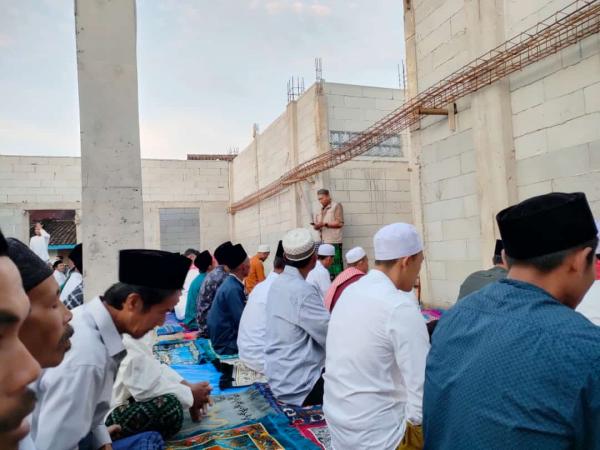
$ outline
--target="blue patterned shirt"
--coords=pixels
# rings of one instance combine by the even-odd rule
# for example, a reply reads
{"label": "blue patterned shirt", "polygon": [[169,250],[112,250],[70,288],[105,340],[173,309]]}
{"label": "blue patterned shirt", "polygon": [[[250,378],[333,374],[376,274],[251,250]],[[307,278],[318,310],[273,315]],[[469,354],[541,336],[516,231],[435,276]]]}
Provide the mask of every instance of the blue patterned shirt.
{"label": "blue patterned shirt", "polygon": [[432,346],[428,357],[424,393],[424,419],[425,449],[525,449],[529,450],[600,449],[600,329],[578,313],[560,303],[544,290],[527,283],[507,279],[495,283],[469,296],[443,315],[433,335]]}
{"label": "blue patterned shirt", "polygon": [[199,336],[206,338],[209,337],[208,327],[207,323],[208,313],[210,309],[217,291],[228,275],[223,265],[219,265],[213,270],[207,274],[200,289],[200,294],[197,300],[197,317]]}

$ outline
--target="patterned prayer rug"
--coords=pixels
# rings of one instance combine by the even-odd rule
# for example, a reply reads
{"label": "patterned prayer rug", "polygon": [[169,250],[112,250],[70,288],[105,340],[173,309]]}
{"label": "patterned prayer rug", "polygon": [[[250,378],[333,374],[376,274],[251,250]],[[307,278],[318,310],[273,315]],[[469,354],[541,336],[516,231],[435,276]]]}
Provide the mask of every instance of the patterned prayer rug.
{"label": "patterned prayer rug", "polygon": [[434,320],[440,320],[442,313],[443,315],[443,311],[438,309],[423,309],[422,308],[421,313],[425,319],[426,322],[428,323]]}
{"label": "patterned prayer rug", "polygon": [[231,359],[226,361],[220,361],[216,368],[222,372],[222,374],[219,384],[220,389],[226,389],[234,387],[238,387],[249,386],[255,383],[265,383],[267,380],[263,374],[255,371],[247,366],[239,359]]}
{"label": "patterned prayer rug", "polygon": [[177,324],[166,324],[166,323],[162,326],[157,328],[156,332],[157,336],[169,335],[179,333],[181,333],[185,331],[183,327],[181,325]]}
{"label": "patterned prayer rug", "polygon": [[267,383],[257,383],[252,386],[260,392],[271,406],[274,409],[279,413],[286,416],[290,424],[295,425],[325,424],[325,418],[321,405],[305,407],[296,406],[283,403],[276,399]]}
{"label": "patterned prayer rug", "polygon": [[198,364],[200,361],[201,349],[198,340],[194,341],[180,340],[167,343],[162,343],[154,345],[153,350],[154,356],[162,363],[170,365],[175,364],[181,365],[184,364]]}
{"label": "patterned prayer rug", "polygon": [[271,415],[265,417],[259,421],[246,423],[227,429],[216,430],[199,434],[185,439],[167,442],[166,449],[171,450],[195,449],[218,450],[236,449],[253,450],[314,450],[320,448],[315,443],[303,437],[297,430],[290,426],[283,417]]}
{"label": "patterned prayer rug", "polygon": [[332,450],[331,441],[331,437],[330,432],[327,425],[321,424],[312,424],[310,425],[297,425],[296,427],[300,432],[304,436],[309,439],[316,444],[323,450]]}
{"label": "patterned prayer rug", "polygon": [[247,422],[255,422],[268,415],[276,413],[263,396],[260,391],[255,388],[250,388],[244,392],[227,395],[212,396],[214,404],[208,411],[208,415],[199,422],[192,422],[188,413],[184,417],[184,421],[181,429],[174,439],[184,439],[189,437],[198,435],[199,433],[238,426]]}

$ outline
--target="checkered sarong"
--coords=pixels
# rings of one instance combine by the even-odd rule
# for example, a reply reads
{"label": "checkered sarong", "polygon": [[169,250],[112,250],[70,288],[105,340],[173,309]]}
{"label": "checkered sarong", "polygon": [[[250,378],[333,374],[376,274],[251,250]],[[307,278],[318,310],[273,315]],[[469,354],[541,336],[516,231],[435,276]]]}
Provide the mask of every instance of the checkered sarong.
{"label": "checkered sarong", "polygon": [[151,431],[159,432],[166,439],[174,435],[181,429],[183,422],[183,409],[181,404],[175,396],[171,394],[167,394],[144,402],[135,402],[132,397],[128,404],[119,406],[110,413],[106,420],[106,425],[120,425],[122,429],[120,436],[125,437],[144,432]]}

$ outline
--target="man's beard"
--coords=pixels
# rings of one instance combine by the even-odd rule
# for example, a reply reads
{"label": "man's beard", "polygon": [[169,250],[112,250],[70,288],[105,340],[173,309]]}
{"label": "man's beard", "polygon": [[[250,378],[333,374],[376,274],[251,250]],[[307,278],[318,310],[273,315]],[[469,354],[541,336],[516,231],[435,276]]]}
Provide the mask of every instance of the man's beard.
{"label": "man's beard", "polygon": [[0,433],[5,433],[17,429],[20,425],[25,417],[26,417],[32,412],[35,407],[36,399],[36,393],[28,388],[23,395],[17,407],[10,411],[8,416],[0,418]]}

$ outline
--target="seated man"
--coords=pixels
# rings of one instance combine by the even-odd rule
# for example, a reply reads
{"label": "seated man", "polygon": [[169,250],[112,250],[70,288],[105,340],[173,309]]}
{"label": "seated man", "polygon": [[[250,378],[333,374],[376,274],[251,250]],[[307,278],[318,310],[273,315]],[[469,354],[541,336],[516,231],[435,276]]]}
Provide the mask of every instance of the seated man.
{"label": "seated man", "polygon": [[457,301],[461,300],[468,295],[481,289],[489,284],[505,278],[508,272],[507,267],[503,260],[502,255],[503,245],[502,240],[497,240],[496,242],[494,254],[492,262],[494,266],[491,269],[474,272],[466,278],[462,285],[461,285]]}
{"label": "seated man", "polygon": [[208,383],[188,383],[168,365],[162,364],[153,357],[152,348],[156,336],[153,330],[140,339],[135,339],[128,334],[123,334],[123,343],[127,353],[119,367],[113,390],[111,405],[113,409],[107,418],[106,425],[120,425],[122,436],[128,436],[151,430],[159,432],[165,438],[173,436],[182,428],[184,410],[188,410],[193,421],[199,421],[203,409],[210,401],[209,396],[211,389]]}
{"label": "seated man", "polygon": [[411,224],[396,223],[384,227],[374,235],[375,268],[344,291],[331,317],[327,339],[324,410],[331,434],[333,447],[337,449],[350,449],[361,443],[360,448],[395,450],[401,442],[423,442],[420,427],[422,420],[422,401],[426,359],[429,348],[429,335],[417,302],[410,293],[423,261],[423,247],[420,236]]}
{"label": "seated man", "polygon": [[189,290],[194,279],[198,276],[199,272],[197,267],[195,263],[196,258],[199,256],[200,252],[192,248],[188,248],[183,255],[191,261],[190,267],[185,279],[183,288],[180,297],[179,303],[175,306],[174,311],[177,319],[181,321],[184,320],[185,312],[187,308],[187,302],[189,295]]}
{"label": "seated man", "polygon": [[223,282],[227,277],[229,270],[227,263],[230,251],[233,246],[231,242],[228,241],[215,248],[214,255],[218,265],[206,276],[204,281],[201,286],[199,295],[197,299],[197,312],[196,317],[198,325],[199,337],[208,338],[209,334],[207,321],[208,315],[218,289]]}
{"label": "seated man", "polygon": [[28,386],[36,380],[40,373],[40,367],[38,363],[27,349],[19,336],[25,320],[29,313],[29,301],[22,285],[22,281],[16,266],[7,256],[7,242],[0,231],[0,299],[0,334],[1,338],[0,353],[0,447],[4,450],[16,450],[19,446],[19,442],[29,434],[29,425],[26,418],[33,410],[36,400],[35,394]]}
{"label": "seated man", "polygon": [[246,302],[243,280],[249,273],[249,259],[243,247],[238,243],[230,251],[228,262],[230,273],[217,290],[215,297],[208,315],[208,324],[210,340],[216,353],[224,355],[238,354],[237,340],[240,321]]}
{"label": "seated man", "polygon": [[264,373],[264,360],[266,325],[266,308],[267,296],[274,281],[283,272],[285,265],[283,258],[283,248],[282,243],[280,240],[273,264],[273,271],[267,276],[266,280],[256,285],[248,297],[248,301],[241,317],[237,341],[240,360],[253,370],[260,373]]}
{"label": "seated man", "polygon": [[315,244],[308,229],[294,229],[287,233],[283,240],[284,256],[286,265],[284,271],[273,283],[267,297],[266,318],[267,327],[265,353],[265,374],[274,394],[280,401],[295,405],[313,405],[322,403],[323,393],[323,380],[322,375],[325,364],[325,344],[329,319],[329,314],[325,308],[320,293],[316,287],[306,282],[306,278],[316,263]]}
{"label": "seated man", "polygon": [[333,265],[335,254],[335,249],[333,245],[329,244],[321,244],[318,249],[318,260],[315,267],[308,275],[306,279],[307,282],[315,286],[319,291],[322,298],[324,299],[332,283],[329,268]]}
{"label": "seated man", "polygon": [[434,334],[427,364],[423,403],[425,447],[429,449],[600,449],[600,329],[574,310],[595,279],[595,252],[598,242],[597,229],[584,193],[552,193],[525,200],[498,213],[497,222],[505,248],[505,258],[509,267],[508,277],[471,294],[442,316]]}
{"label": "seated man", "polygon": [[[60,366],[46,370],[36,384],[38,403],[34,412],[32,424],[32,433],[37,450],[85,448],[94,450],[111,445],[112,439],[104,421],[110,407],[113,384],[119,365],[126,353],[120,334],[127,333],[136,338],[140,338],[155,327],[164,323],[166,315],[176,305],[189,265],[189,260],[178,254],[153,250],[121,250],[119,258],[119,282],[110,287],[103,296],[97,297],[74,311],[72,323],[75,333],[71,339],[72,347]],[[159,408],[156,415],[161,415],[165,412]]]}
{"label": "seated man", "polygon": [[346,259],[348,267],[335,278],[325,297],[324,301],[326,309],[331,312],[342,293],[347,287],[360,279],[368,272],[369,266],[369,262],[365,250],[361,247],[355,247],[347,252]]}
{"label": "seated man", "polygon": [[202,251],[194,260],[194,264],[199,272],[192,282],[189,288],[185,312],[184,323],[189,329],[197,329],[198,327],[196,315],[197,311],[197,299],[200,293],[201,287],[207,275],[213,268],[213,256],[207,251]]}

